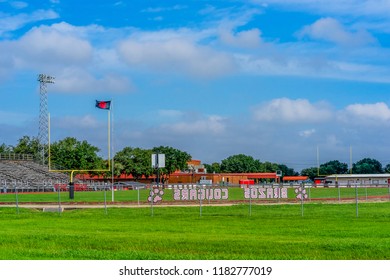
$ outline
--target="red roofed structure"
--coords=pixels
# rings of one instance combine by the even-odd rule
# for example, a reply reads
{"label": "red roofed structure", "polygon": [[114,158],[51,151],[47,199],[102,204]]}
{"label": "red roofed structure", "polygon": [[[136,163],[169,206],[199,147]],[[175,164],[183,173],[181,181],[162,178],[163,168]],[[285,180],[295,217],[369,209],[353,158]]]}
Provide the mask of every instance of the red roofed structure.
{"label": "red roofed structure", "polygon": [[303,181],[308,180],[309,177],[307,176],[284,176],[283,179],[284,182],[289,181]]}

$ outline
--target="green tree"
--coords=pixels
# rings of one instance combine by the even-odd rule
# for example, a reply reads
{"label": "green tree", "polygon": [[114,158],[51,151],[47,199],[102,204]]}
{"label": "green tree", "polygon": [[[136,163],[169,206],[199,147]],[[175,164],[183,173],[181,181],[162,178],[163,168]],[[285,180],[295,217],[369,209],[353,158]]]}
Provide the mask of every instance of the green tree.
{"label": "green tree", "polygon": [[348,165],[337,160],[333,160],[331,161],[330,161],[320,165],[318,169],[318,167],[313,167],[304,169],[301,171],[301,175],[306,176],[308,176],[313,181],[315,177],[328,175],[335,174],[344,174],[348,173]]}
{"label": "green tree", "polygon": [[178,170],[186,170],[188,166],[187,162],[192,159],[191,155],[186,152],[182,151],[179,150],[172,147],[164,146],[158,146],[160,147],[155,147],[152,149],[152,153],[158,154],[165,154],[165,168],[158,169],[161,177],[160,178],[162,179],[163,183],[167,182],[169,179],[170,174]]}
{"label": "green tree", "polygon": [[204,164],[205,169],[206,167],[207,173],[221,173],[221,165],[219,163],[215,162],[210,165],[211,164]]}
{"label": "green tree", "polygon": [[106,162],[100,157],[96,154],[100,151],[97,147],[91,145],[85,140],[81,142],[72,137],[68,137],[52,144],[51,145],[51,162],[60,169],[75,170],[88,170],[101,169],[105,168]]}
{"label": "green tree", "polygon": [[242,173],[261,172],[261,163],[259,160],[255,160],[253,157],[242,154],[237,154],[239,155],[234,155],[222,160],[221,165],[221,172],[232,173]]}
{"label": "green tree", "polygon": [[295,169],[291,168],[290,168],[283,164],[278,164],[278,170],[282,171],[282,176],[295,176],[299,175],[299,173],[293,170]]}
{"label": "green tree", "polygon": [[0,145],[0,153],[10,153],[12,152],[12,148],[11,146],[7,146],[7,145],[3,143],[4,144]]}
{"label": "green tree", "polygon": [[39,143],[38,139],[34,137],[30,138],[29,136],[22,136],[24,137],[20,138],[17,144],[13,149],[13,153],[22,154],[29,154],[37,156],[39,148]]}
{"label": "green tree", "polygon": [[152,154],[151,150],[147,150],[139,148],[126,147],[120,151],[116,154],[114,158],[114,162],[119,163],[121,169],[121,173],[124,173],[128,175],[132,175],[135,179],[139,179],[143,176],[148,177],[153,173],[151,166],[151,154]]}
{"label": "green tree", "polygon": [[320,174],[323,175],[340,174],[344,174],[348,173],[348,164],[344,163],[341,163],[341,162],[337,160],[334,160],[320,165]]}
{"label": "green tree", "polygon": [[353,164],[353,168],[352,170],[354,174],[379,174],[383,173],[383,170],[382,165],[378,160],[369,158],[365,158]]}
{"label": "green tree", "polygon": [[383,169],[384,173],[390,173],[390,164],[387,164],[384,169],[384,171]]}
{"label": "green tree", "polygon": [[312,180],[318,176],[318,168],[316,167],[309,167],[311,168],[302,169],[301,171],[301,175],[303,176],[307,176]]}
{"label": "green tree", "polygon": [[269,162],[268,161],[260,164],[261,167],[259,171],[262,172],[275,172],[279,170],[280,169],[278,164]]}
{"label": "green tree", "polygon": [[[122,173],[123,168],[124,168],[122,164],[119,162],[115,162],[115,159],[114,162],[114,176],[115,176],[119,177]],[[111,174],[106,173],[106,177],[112,176],[112,171],[109,171]]]}

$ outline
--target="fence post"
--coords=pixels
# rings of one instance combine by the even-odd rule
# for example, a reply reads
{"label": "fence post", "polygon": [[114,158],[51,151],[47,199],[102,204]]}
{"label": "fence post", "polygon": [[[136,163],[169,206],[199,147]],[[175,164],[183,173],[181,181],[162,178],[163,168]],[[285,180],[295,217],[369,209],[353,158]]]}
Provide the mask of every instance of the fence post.
{"label": "fence post", "polygon": [[[367,184],[365,184],[365,191],[366,201],[368,201],[368,195],[367,188]],[[362,184],[362,181],[359,183]]]}
{"label": "fence post", "polygon": [[301,183],[302,192],[301,195],[301,214],[303,218],[304,215],[304,201],[303,203],[304,199],[305,187],[304,183]]}
{"label": "fence post", "polygon": [[140,189],[138,186],[137,191],[137,203],[139,207],[140,205]]}
{"label": "fence post", "polygon": [[249,210],[249,216],[251,216],[252,210],[252,203],[251,199],[252,195],[252,185],[247,184],[247,186],[249,189],[249,197],[250,201]]}
{"label": "fence post", "polygon": [[390,183],[388,183],[388,188],[389,200],[390,202]]}
{"label": "fence post", "polygon": [[16,181],[14,185],[15,194],[16,204],[17,214],[19,214],[19,207],[18,194]]}
{"label": "fence post", "polygon": [[[150,204],[151,208],[150,209],[152,218],[154,215],[153,202],[153,198],[154,190],[153,186],[151,186],[149,195],[150,199]],[[157,189],[158,187],[158,181],[157,183]]]}
{"label": "fence post", "polygon": [[201,193],[202,193],[201,189],[203,189],[203,185],[199,185],[198,195],[199,199],[200,207],[200,218],[202,215],[202,197]]}
{"label": "fence post", "polygon": [[340,187],[339,183],[336,181],[336,186],[338,189],[338,198],[339,204],[341,202],[341,198]]}
{"label": "fence post", "polygon": [[60,191],[61,187],[60,189],[60,185],[58,185],[58,210],[60,217],[61,215],[61,204]]}
{"label": "fence post", "polygon": [[356,182],[355,185],[355,190],[356,204],[356,217],[358,217],[358,187]]}
{"label": "fence post", "polygon": [[104,202],[105,214],[107,214],[107,197],[106,193],[107,183],[104,183]]}

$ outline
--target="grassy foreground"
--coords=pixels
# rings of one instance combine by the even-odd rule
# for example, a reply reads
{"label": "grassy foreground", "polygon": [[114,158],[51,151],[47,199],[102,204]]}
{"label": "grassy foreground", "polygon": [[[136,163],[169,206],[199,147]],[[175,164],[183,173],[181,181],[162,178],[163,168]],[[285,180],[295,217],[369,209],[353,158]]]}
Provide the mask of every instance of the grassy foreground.
{"label": "grassy foreground", "polygon": [[22,208],[18,215],[14,208],[0,208],[0,260],[47,259],[55,259],[68,260],[72,259],[111,260],[191,259],[205,260],[210,259],[226,260],[251,259],[292,260],[301,259],[310,260],[321,259],[348,260],[363,259],[390,259],[390,203],[364,203],[359,205],[359,218],[356,217],[355,204],[305,204],[303,218],[300,205],[253,205],[250,217],[247,204],[227,207],[202,207],[202,217],[198,207],[179,207],[155,208],[151,217],[151,208],[109,208],[107,213],[102,209],[69,210],[60,214]]}

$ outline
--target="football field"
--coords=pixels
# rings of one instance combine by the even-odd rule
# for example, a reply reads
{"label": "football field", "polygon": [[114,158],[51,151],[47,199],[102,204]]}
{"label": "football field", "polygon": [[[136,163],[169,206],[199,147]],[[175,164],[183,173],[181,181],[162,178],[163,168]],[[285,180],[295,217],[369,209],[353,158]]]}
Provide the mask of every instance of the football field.
{"label": "football field", "polygon": [[152,212],[150,207],[77,209],[61,212],[43,212],[42,210],[0,206],[0,260],[49,260],[53,259],[66,260],[78,259],[95,260],[289,260],[390,260],[390,201],[380,203],[359,203],[359,217],[356,216],[356,205],[352,203],[343,203],[339,204],[305,203],[303,216],[301,204],[252,205],[250,216],[248,204],[229,206],[177,207],[155,207]]}

